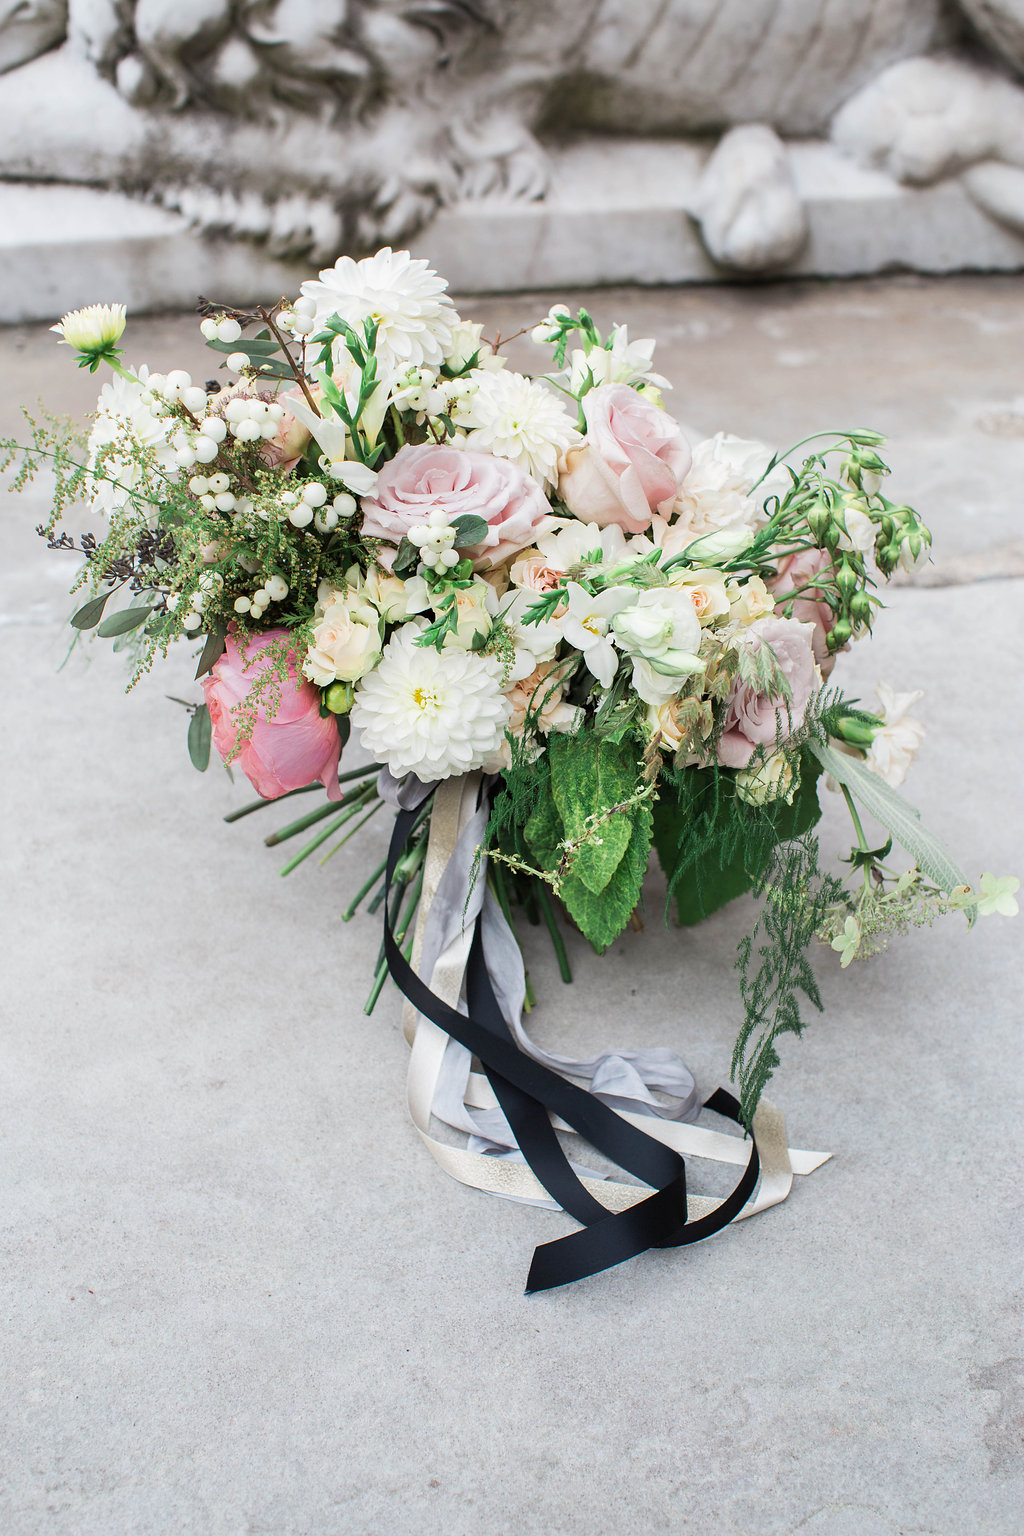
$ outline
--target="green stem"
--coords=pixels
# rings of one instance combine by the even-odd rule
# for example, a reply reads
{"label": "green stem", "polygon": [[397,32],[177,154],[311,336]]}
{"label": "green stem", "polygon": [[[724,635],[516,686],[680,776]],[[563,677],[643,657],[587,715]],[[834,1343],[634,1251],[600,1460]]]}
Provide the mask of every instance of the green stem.
{"label": "green stem", "polygon": [[269,847],[276,846],[319,822],[332,813],[343,808],[351,800],[347,795],[340,804],[330,801],[265,838],[265,845]]}
{"label": "green stem", "polygon": [[[378,799],[373,801],[366,813],[325,856],[321,861],[321,867],[341,849],[366,823],[374,815],[381,809],[383,802]],[[366,804],[365,799],[356,810]]]}
{"label": "green stem", "polygon": [[365,801],[356,800],[328,823],[326,827],[283,867],[280,873],[282,877],[288,875],[302,862],[314,852],[361,809]]}
{"label": "green stem", "polygon": [[564,983],[571,983],[573,979],[566,950],[546,888],[538,881],[535,887],[537,902],[551,937],[561,977]]}
{"label": "green stem", "polygon": [[369,878],[359,890],[356,895],[341,915],[341,921],[346,922],[351,920],[358,908],[375,884],[383,875],[386,869],[387,859],[384,859]]}

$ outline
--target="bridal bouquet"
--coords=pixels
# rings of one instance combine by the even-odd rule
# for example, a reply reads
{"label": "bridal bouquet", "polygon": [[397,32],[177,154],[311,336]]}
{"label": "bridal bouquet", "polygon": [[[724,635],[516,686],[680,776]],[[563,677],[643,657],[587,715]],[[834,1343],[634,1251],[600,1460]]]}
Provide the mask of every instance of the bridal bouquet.
{"label": "bridal bouquet", "polygon": [[[984,875],[974,888],[896,790],[923,735],[910,711],[919,695],[879,684],[877,709],[845,698],[829,681],[838,655],[872,631],[880,580],[928,561],[931,535],[914,510],[888,499],[880,436],[865,430],[821,435],[782,455],[725,433],[691,444],[663,400],[670,383],[652,369],[654,345],[557,305],[530,331],[544,364],[536,377],[514,371],[478,325],[461,319],[428,263],[386,248],[363,262],[344,257],[290,301],[250,310],[201,301],[201,329],[224,376],[205,382],[122,363],[123,306],[92,306],[53,327],[86,367],[110,366],[84,450],[69,425],[37,425],[30,447],[6,446],[17,486],[45,467],[56,476],[50,545],[81,550],[83,601],[70,622],[130,653],[136,679],[175,643],[195,644],[203,700],[187,701],[189,754],[201,770],[215,751],[268,801],[321,789],[326,799],[267,840],[313,834],[287,868],[321,847],[333,854],[386,802],[398,812],[390,860],[373,871],[357,867],[352,905],[384,906],[385,942],[370,1001],[390,970],[420,1017],[463,1052],[463,1090],[476,1054],[491,1085],[448,1123],[468,1131],[477,1161],[530,1166],[518,1196],[556,1199],[585,1229],[538,1251],[531,1288],[575,1278],[648,1246],[687,1243],[740,1212],[754,1191],[757,1151],[736,1199],[689,1221],[674,1133],[701,1108],[670,1052],[615,1053],[585,1065],[547,1056],[522,1031],[519,1015],[530,981],[508,982],[519,917],[548,925],[565,979],[570,979],[561,924],[573,923],[600,955],[634,919],[653,849],[666,875],[673,918],[690,925],[747,890],[761,898],[760,915],[738,958],[744,1015],[731,1066],[739,1100],[720,1092],[708,1104],[753,1131],[781,1032],[802,1030],[799,994],[821,1006],[806,949],[817,938],[849,963],[883,949],[890,935],[949,912],[1014,912],[1016,881]],[[551,1126],[573,1127],[659,1193],[624,1184],[618,1212],[593,1195],[608,1182],[568,1161]],[[854,840],[845,881],[821,865],[813,832],[825,783],[849,805]],[[84,500],[106,520],[106,531],[72,536],[58,527],[67,508]],[[439,999],[438,963],[464,943],[450,995]],[[338,771],[350,739],[373,765]],[[430,911],[444,906],[448,928],[431,934]],[[410,964],[418,905],[419,967]],[[884,830],[867,834],[864,811]]]}

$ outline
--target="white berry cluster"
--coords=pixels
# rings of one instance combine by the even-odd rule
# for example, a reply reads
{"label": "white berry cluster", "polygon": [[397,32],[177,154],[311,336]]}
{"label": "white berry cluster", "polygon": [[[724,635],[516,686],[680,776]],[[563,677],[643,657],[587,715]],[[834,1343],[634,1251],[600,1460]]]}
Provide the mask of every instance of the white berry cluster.
{"label": "white berry cluster", "polygon": [[293,334],[300,337],[308,335],[315,329],[316,302],[312,299],[307,297],[299,297],[294,303],[279,312],[278,323]]}
{"label": "white berry cluster", "polygon": [[266,578],[262,586],[256,589],[251,597],[239,596],[234,603],[234,611],[241,615],[248,614],[251,619],[256,620],[262,617],[270,603],[283,601],[289,594],[289,585],[282,576],[275,574]]}
{"label": "white berry cluster", "polygon": [[278,425],[285,413],[284,408],[275,402],[269,402],[257,397],[234,396],[224,408],[224,420],[227,425],[227,430],[238,442],[253,443],[262,440],[271,440],[277,435]]}
{"label": "white berry cluster", "polygon": [[208,341],[218,340],[230,344],[238,341],[242,333],[242,329],[238,321],[227,316],[205,318],[201,323],[200,328],[203,335]]}
{"label": "white berry cluster", "polygon": [[454,547],[456,529],[449,525],[446,512],[437,508],[430,513],[426,522],[411,526],[407,531],[408,540],[419,549],[421,563],[438,574],[459,565],[460,557]]}
{"label": "white berry cluster", "polygon": [[286,490],[281,493],[278,499],[281,510],[293,527],[300,529],[308,527],[311,522],[319,533],[329,533],[337,526],[340,518],[350,516],[355,512],[357,504],[354,497],[345,492],[337,494],[328,506],[328,489],[320,481],[309,481],[298,491]]}
{"label": "white berry cluster", "polygon": [[[205,624],[204,610],[207,604],[222,591],[225,583],[222,575],[216,571],[207,571],[200,578],[198,586],[190,601],[190,607],[183,617],[183,628],[190,633],[195,632]],[[174,611],[180,601],[178,594],[172,594],[167,603],[168,608]]]}
{"label": "white berry cluster", "polygon": [[228,475],[222,471],[218,471],[208,476],[195,474],[189,481],[189,490],[198,498],[203,509],[209,512],[217,511],[226,514],[249,514],[255,507],[249,498],[237,496],[231,488],[231,483]]}

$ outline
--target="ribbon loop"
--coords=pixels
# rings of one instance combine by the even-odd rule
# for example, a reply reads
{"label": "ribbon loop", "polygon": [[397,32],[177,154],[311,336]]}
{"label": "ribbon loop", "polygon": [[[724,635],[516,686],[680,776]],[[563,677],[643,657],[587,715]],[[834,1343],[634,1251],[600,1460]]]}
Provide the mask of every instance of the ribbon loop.
{"label": "ribbon loop", "polygon": [[[417,1012],[479,1059],[499,1106],[533,1175],[557,1204],[582,1224],[580,1230],[536,1248],[527,1283],[528,1292],[559,1286],[609,1268],[653,1247],[678,1247],[711,1235],[735,1219],[755,1190],[760,1169],[755,1135],[751,1137],[748,1165],[732,1194],[696,1219],[688,1221],[685,1161],[680,1153],[603,1102],[520,1049],[502,1011],[487,966],[481,925],[477,917],[465,969],[466,1013],[461,1013],[431,990],[404,957],[392,931],[388,900],[384,902],[384,949],[392,977]],[[558,1139],[552,1117],[573,1130],[616,1165],[648,1184],[655,1191],[617,1210],[602,1203],[572,1167]],[[415,809],[399,809],[386,865],[389,886],[418,814]],[[704,1106],[741,1123],[738,1103],[721,1088]]]}

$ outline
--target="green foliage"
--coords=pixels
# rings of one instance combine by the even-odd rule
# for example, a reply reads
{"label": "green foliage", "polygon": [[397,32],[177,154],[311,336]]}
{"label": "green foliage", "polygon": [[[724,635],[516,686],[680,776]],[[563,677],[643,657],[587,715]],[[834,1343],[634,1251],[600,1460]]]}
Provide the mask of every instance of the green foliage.
{"label": "green foliage", "polygon": [[644,781],[635,741],[615,743],[588,733],[551,735],[546,753],[534,764],[515,765],[504,774],[505,787],[496,799],[489,830],[492,855],[521,873],[534,874],[552,886],[583,933],[600,953],[625,927],[638,901],[651,847],[653,786]]}
{"label": "green foliage", "polygon": [[862,761],[815,741],[808,746],[819,762],[840,784],[845,786],[859,803],[886,828],[915,861],[917,868],[941,890],[947,893],[968,883],[965,875],[943,843],[923,826],[919,813],[877,774],[868,769]]}
{"label": "green foliage", "polygon": [[739,1089],[743,1122],[750,1126],[758,1101],[779,1062],[777,1042],[784,1033],[801,1034],[805,1024],[800,1011],[800,992],[820,1011],[823,1003],[806,952],[825,916],[842,891],[841,882],[819,870],[817,839],[806,836],[777,845],[774,856],[755,888],[764,898],[756,927],[739,945],[737,964],[745,1016],[735,1044],[732,1060],[732,1077]]}
{"label": "green foliage", "polygon": [[[630,816],[609,814],[610,810],[627,801],[635,789],[637,778],[636,750],[633,743],[615,743],[597,738],[588,731],[577,735],[555,734],[550,738],[548,750],[553,801],[564,829],[563,837],[579,845],[573,864],[573,875],[591,894],[600,894],[610,882],[630,842],[634,824]],[[588,828],[595,816],[604,816],[598,835],[587,837]]]}
{"label": "green foliage", "polygon": [[204,703],[196,707],[191,716],[188,729],[188,752],[193,765],[200,772],[205,772],[210,762],[212,733],[212,723],[207,705]]}
{"label": "green foliage", "polygon": [[789,804],[783,797],[763,805],[750,804],[737,794],[733,776],[714,767],[691,767],[663,780],[654,812],[654,844],[668,881],[669,901],[674,898],[680,923],[692,926],[737,897],[753,889],[771,863],[777,842],[804,835],[820,818],[816,784],[821,768],[806,750],[794,755],[793,768],[800,780]]}

